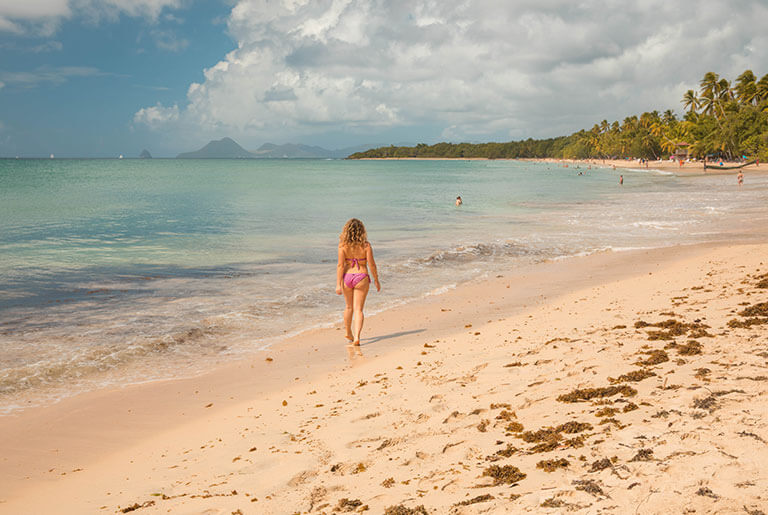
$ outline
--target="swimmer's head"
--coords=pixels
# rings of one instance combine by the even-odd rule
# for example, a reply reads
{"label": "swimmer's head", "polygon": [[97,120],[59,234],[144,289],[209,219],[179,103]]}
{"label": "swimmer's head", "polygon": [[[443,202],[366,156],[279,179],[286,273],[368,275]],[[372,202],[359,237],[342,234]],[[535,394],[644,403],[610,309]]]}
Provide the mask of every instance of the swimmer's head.
{"label": "swimmer's head", "polygon": [[351,246],[363,246],[367,240],[367,235],[366,230],[362,222],[356,218],[352,218],[346,222],[341,232],[340,239],[341,244]]}

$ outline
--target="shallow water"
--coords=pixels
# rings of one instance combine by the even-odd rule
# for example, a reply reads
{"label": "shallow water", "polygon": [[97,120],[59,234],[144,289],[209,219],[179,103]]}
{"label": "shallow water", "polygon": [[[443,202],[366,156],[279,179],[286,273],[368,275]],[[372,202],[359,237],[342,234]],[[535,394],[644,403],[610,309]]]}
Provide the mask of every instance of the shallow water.
{"label": "shallow water", "polygon": [[[384,290],[369,297],[369,313],[494,273],[497,269],[602,250],[653,247],[745,237],[767,220],[768,178],[747,176],[747,184],[740,189],[731,175],[682,177],[651,171],[561,168],[556,165],[508,161],[188,160],[0,160],[0,413],[94,388],[197,373],[213,364],[265,348],[287,334],[339,320],[342,301],[334,294],[336,247],[341,226],[352,215],[365,221],[376,255]],[[459,193],[466,203],[458,209],[452,204]],[[624,173],[625,185],[618,186],[618,173]]]}

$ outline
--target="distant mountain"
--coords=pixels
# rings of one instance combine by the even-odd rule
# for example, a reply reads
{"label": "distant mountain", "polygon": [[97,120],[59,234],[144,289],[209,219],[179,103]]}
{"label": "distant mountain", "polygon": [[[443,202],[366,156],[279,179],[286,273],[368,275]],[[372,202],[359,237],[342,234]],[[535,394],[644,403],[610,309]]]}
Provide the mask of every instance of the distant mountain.
{"label": "distant mountain", "polygon": [[246,150],[230,138],[225,137],[220,140],[215,140],[211,141],[201,149],[196,151],[178,154],[176,158],[185,159],[224,159],[247,158],[253,158],[257,156]]}
{"label": "distant mountain", "polygon": [[210,142],[200,150],[178,154],[177,158],[218,159],[227,158],[345,158],[354,153],[364,151],[382,146],[378,144],[361,145],[334,150],[330,150],[317,146],[311,146],[291,143],[279,145],[271,143],[265,143],[255,151],[251,152],[246,150],[230,138],[226,137],[220,140],[215,140]]}
{"label": "distant mountain", "polygon": [[152,159],[152,155],[150,153],[147,149],[143,149],[139,156],[140,159]]}

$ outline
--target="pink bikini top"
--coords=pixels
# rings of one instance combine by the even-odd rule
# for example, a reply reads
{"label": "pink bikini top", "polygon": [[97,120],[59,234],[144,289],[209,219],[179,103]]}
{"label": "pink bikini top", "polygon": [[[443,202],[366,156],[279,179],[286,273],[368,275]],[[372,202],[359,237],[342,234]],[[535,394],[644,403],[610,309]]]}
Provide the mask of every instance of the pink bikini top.
{"label": "pink bikini top", "polygon": [[346,258],[346,261],[351,261],[351,266],[359,268],[362,266],[360,265],[366,263],[366,258]]}

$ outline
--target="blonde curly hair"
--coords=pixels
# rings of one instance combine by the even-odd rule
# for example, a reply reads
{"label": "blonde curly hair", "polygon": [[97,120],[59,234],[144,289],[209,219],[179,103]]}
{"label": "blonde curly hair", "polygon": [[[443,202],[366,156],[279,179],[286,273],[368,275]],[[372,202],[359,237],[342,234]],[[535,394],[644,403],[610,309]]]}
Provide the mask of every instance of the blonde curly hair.
{"label": "blonde curly hair", "polygon": [[358,247],[364,246],[367,241],[367,235],[366,230],[362,222],[356,218],[352,218],[345,223],[340,236],[340,243],[345,246]]}

